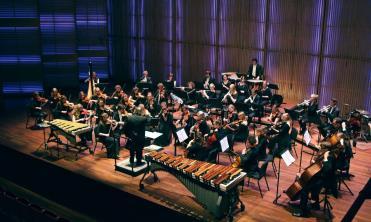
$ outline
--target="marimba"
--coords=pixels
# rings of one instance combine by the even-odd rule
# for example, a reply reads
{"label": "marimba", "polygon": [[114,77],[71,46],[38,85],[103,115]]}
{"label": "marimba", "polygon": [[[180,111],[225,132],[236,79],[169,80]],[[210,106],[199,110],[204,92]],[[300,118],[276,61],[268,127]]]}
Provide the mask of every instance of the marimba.
{"label": "marimba", "polygon": [[158,178],[155,172],[160,170],[168,172],[175,176],[187,189],[193,193],[198,201],[209,211],[218,218],[228,216],[230,220],[233,219],[233,211],[240,202],[240,210],[243,211],[245,207],[239,197],[238,185],[242,183],[246,174],[245,172],[238,168],[205,162],[154,151],[145,156],[145,160],[147,161],[147,169],[140,182],[140,190],[144,189],[143,180],[148,173],[152,173],[154,176],[154,180],[157,182]]}
{"label": "marimba", "polygon": [[[87,147],[79,145],[78,146],[77,140],[77,136],[78,136],[84,133],[91,132],[91,127],[87,124],[79,123],[60,119],[56,119],[48,123],[51,127],[51,132],[49,138],[46,142],[55,142],[57,143],[58,151],[59,151],[59,149],[58,145],[64,145],[66,148],[66,150],[69,150],[70,148],[75,149],[78,151],[76,154],[76,159],[78,154],[79,153],[80,153],[89,148]],[[63,143],[61,139],[57,136],[62,136],[66,138],[68,142],[67,143]],[[59,152],[58,152],[58,156],[59,156]]]}

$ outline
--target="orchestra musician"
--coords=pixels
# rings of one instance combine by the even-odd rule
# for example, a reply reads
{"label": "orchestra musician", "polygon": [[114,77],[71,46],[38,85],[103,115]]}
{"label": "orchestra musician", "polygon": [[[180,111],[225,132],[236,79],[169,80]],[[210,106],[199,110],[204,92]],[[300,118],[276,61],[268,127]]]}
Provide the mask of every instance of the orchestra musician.
{"label": "orchestra musician", "polygon": [[198,100],[199,108],[205,108],[209,107],[209,104],[207,103],[209,99],[217,99],[217,97],[216,88],[214,83],[210,83],[209,86],[209,90],[202,90],[198,91],[199,95]]}
{"label": "orchestra musician", "polygon": [[129,100],[133,101],[135,105],[137,105],[144,102],[144,98],[145,98],[140,91],[140,89],[136,86],[134,86],[130,95]]}
{"label": "orchestra musician", "polygon": [[46,117],[47,115],[47,113],[43,111],[43,107],[47,102],[48,100],[40,96],[38,92],[34,92],[32,96],[31,101],[29,105],[30,114],[31,116],[36,118],[36,123],[42,123]]}
{"label": "orchestra musician", "polygon": [[159,110],[159,105],[156,103],[153,95],[152,92],[149,91],[147,94],[146,98],[145,107],[149,112],[152,117],[156,116],[158,114]]}
{"label": "orchestra musician", "polygon": [[[84,109],[82,104],[77,104],[73,106],[73,109],[71,113],[72,118],[72,122],[87,123],[90,121],[90,113],[86,110]],[[80,145],[85,146],[87,146],[87,141],[92,141],[92,136],[91,132],[84,132],[86,133],[79,134],[80,140],[81,138]]]}
{"label": "orchestra musician", "polygon": [[210,128],[208,124],[207,123],[206,117],[204,112],[202,111],[198,111],[195,117],[196,123],[192,126],[190,130],[190,134],[194,134],[197,130],[198,131],[203,135],[209,134],[210,130]]}
{"label": "orchestra musician", "polygon": [[81,104],[82,105],[84,109],[88,109],[89,107],[89,99],[84,92],[85,91],[80,91],[78,96],[77,103],[77,104]]}
{"label": "orchestra musician", "polygon": [[339,117],[340,113],[340,108],[339,110],[337,103],[338,105],[338,102],[336,98],[332,98],[330,102],[330,103],[329,107],[330,106],[328,110],[327,115],[330,121],[332,121],[334,118]]}
{"label": "orchestra musician", "polygon": [[302,104],[307,107],[306,111],[301,119],[299,119],[299,123],[301,127],[301,133],[302,135],[305,131],[307,123],[310,123],[319,124],[319,118],[317,114],[318,106],[318,95],[316,94],[311,94],[311,96],[309,100],[305,100]]}
{"label": "orchestra musician", "polygon": [[272,92],[270,88],[269,89],[268,85],[266,81],[263,81],[262,86],[262,88],[259,93],[261,97],[261,104],[264,106],[270,103],[272,96]]}
{"label": "orchestra musician", "polygon": [[146,70],[144,70],[142,75],[138,80],[137,82],[140,83],[147,83],[152,84],[152,81],[150,75],[149,77],[149,72]]}
{"label": "orchestra musician", "polygon": [[134,101],[125,93],[123,94],[122,95],[121,104],[124,105],[124,106],[126,110],[126,111],[130,112],[134,109],[135,105],[134,106],[135,101]]}
{"label": "orchestra musician", "polygon": [[119,85],[115,85],[115,89],[111,96],[109,97],[112,101],[113,99],[113,104],[117,105],[120,101],[123,94],[124,93],[121,86]]}
{"label": "orchestra musician", "polygon": [[129,138],[128,142],[128,146],[130,150],[130,163],[133,167],[134,163],[134,156],[136,160],[135,166],[140,166],[144,164],[145,163],[141,160],[143,159],[143,155],[142,151],[145,143],[145,128],[148,122],[148,121],[147,117],[141,115],[142,111],[140,109],[136,108],[135,107],[133,114],[134,115],[128,115],[126,118],[124,132],[125,130],[125,135]]}
{"label": "orchestra musician", "polygon": [[100,115],[101,120],[98,125],[96,129],[96,134],[94,135],[98,135],[99,139],[99,141],[103,143],[106,146],[107,150],[107,157],[116,159],[120,157],[119,154],[119,143],[117,138],[115,138],[113,134],[115,130],[118,125],[114,120],[110,120],[108,114],[106,113],[102,113],[101,117]]}
{"label": "orchestra musician", "polygon": [[59,101],[60,101],[61,95],[58,90],[57,88],[52,88],[50,98],[49,96],[48,102],[48,106],[51,111],[55,109]]}
{"label": "orchestra musician", "polygon": [[247,147],[243,148],[242,155],[240,155],[240,167],[244,169],[244,170],[248,175],[252,175],[258,172],[259,172],[258,157],[259,153],[259,149],[258,144],[255,137],[250,135],[247,139]]}
{"label": "orchestra musician", "polygon": [[263,72],[263,68],[259,63],[258,65],[258,60],[255,58],[251,59],[252,63],[249,67],[247,72],[249,80],[250,79],[258,79],[262,80],[264,79]]}
{"label": "orchestra musician", "polygon": [[225,127],[230,133],[234,133],[237,129],[235,127],[237,126],[233,124],[233,123],[238,120],[238,114],[237,114],[235,106],[233,104],[229,104],[231,105],[228,105],[227,111],[224,115],[223,122],[225,123]]}
{"label": "orchestra musician", "polygon": [[247,83],[246,82],[245,76],[243,75],[240,80],[237,84],[238,95],[238,102],[242,102],[247,98],[250,96],[250,89]]}
{"label": "orchestra musician", "polygon": [[272,126],[271,130],[275,131],[275,136],[273,136],[268,139],[268,143],[269,153],[273,155],[274,157],[280,155],[283,151],[287,149],[291,149],[290,143],[291,141],[290,137],[291,129],[291,123],[290,118],[288,113],[284,113],[281,117],[281,121],[278,125]]}
{"label": "orchestra musician", "polygon": [[167,102],[167,95],[166,90],[163,84],[164,83],[158,83],[157,86],[157,91],[156,91],[154,96],[155,98],[156,104],[159,105],[163,102]]}
{"label": "orchestra musician", "polygon": [[249,133],[248,124],[248,122],[245,113],[242,111],[241,110],[238,114],[238,119],[233,124],[235,130],[234,133],[234,140],[242,142],[245,141]]}
{"label": "orchestra musician", "polygon": [[120,138],[121,135],[125,133],[124,130],[124,125],[125,117],[129,115],[131,115],[131,113],[130,113],[125,110],[125,106],[121,104],[119,104],[114,112],[113,116],[113,120],[118,124],[118,126],[114,132],[114,134],[116,138]]}
{"label": "orchestra musician", "polygon": [[252,122],[252,118],[258,115],[258,114],[261,110],[262,109],[261,104],[261,97],[258,95],[256,90],[252,90],[251,92],[251,96],[249,98],[245,99],[244,103],[248,105],[249,107],[247,111],[248,116],[248,120],[250,124]]}
{"label": "orchestra musician", "polygon": [[84,83],[86,83],[90,82],[90,79],[92,79],[94,83],[93,87],[97,87],[95,86],[98,85],[100,82],[99,77],[98,79],[97,73],[93,71],[92,74],[91,78],[90,75],[86,80],[85,78]]}
{"label": "orchestra musician", "polygon": [[203,161],[206,157],[206,150],[204,147],[204,139],[201,132],[197,129],[194,133],[194,138],[188,142],[186,149],[186,157],[189,158],[198,160]]}
{"label": "orchestra musician", "polygon": [[111,113],[112,115],[112,110],[110,108],[106,107],[105,100],[103,99],[99,99],[97,105],[96,109],[95,110],[95,116],[97,117],[96,120],[96,124],[99,124],[101,120],[103,114],[105,113],[110,116]]}
{"label": "orchestra musician", "polygon": [[154,144],[161,146],[166,146],[170,144],[172,136],[172,133],[175,127],[174,128],[173,121],[173,114],[169,112],[166,102],[162,102],[161,105],[161,111],[159,115],[159,119],[158,132],[161,132],[162,134],[161,136],[156,139],[155,138]]}
{"label": "orchestra musician", "polygon": [[53,111],[53,116],[56,120],[57,119],[71,120],[70,114],[73,109],[74,104],[71,103],[67,101],[67,97],[63,95],[60,97],[60,101],[57,104],[55,109]]}
{"label": "orchestra musician", "polygon": [[167,83],[171,83],[169,84],[174,87],[176,86],[176,80],[174,75],[171,71],[168,75],[168,78],[166,80]]}
{"label": "orchestra musician", "polygon": [[232,83],[229,87],[229,91],[225,94],[222,100],[223,103],[227,103],[228,104],[232,103],[236,103],[238,95],[238,93],[236,89],[236,86],[233,84]]}
{"label": "orchestra musician", "polygon": [[231,83],[229,80],[228,75],[223,75],[222,78],[221,86],[222,86],[222,92],[223,96],[225,94],[229,91]]}
{"label": "orchestra musician", "polygon": [[282,114],[279,109],[278,106],[274,105],[273,104],[272,109],[270,116],[269,114],[268,121],[274,125],[278,125],[276,124],[281,120],[281,116]]}
{"label": "orchestra musician", "polygon": [[207,69],[206,71],[205,69],[205,75],[202,82],[203,86],[203,89],[209,89],[209,85],[212,83],[215,83],[215,78],[214,80],[211,76],[211,71]]}

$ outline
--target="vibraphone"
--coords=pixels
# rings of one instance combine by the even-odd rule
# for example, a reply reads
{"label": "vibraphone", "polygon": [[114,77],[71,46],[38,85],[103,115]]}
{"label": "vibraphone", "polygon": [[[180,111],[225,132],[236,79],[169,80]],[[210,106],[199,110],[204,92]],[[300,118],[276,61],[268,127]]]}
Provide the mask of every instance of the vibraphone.
{"label": "vibraphone", "polygon": [[[70,149],[77,149],[76,158],[77,159],[79,153],[83,152],[84,150],[88,149],[88,147],[80,145],[78,145],[77,140],[77,136],[87,132],[91,132],[91,128],[88,124],[78,123],[70,121],[60,119],[56,119],[48,123],[51,127],[51,132],[49,138],[46,142],[56,142],[57,145],[58,155],[59,158],[59,145],[63,145],[65,146],[67,151]],[[63,143],[61,139],[57,137],[60,135],[66,138],[68,142],[67,143]]]}
{"label": "vibraphone", "polygon": [[228,216],[231,221],[233,218],[233,210],[237,208],[237,204],[240,203],[240,210],[243,211],[245,207],[239,197],[238,185],[242,183],[246,174],[245,172],[238,168],[194,160],[178,156],[153,151],[145,156],[145,160],[147,161],[147,169],[140,182],[140,190],[144,189],[143,181],[146,175],[151,172],[154,176],[154,180],[157,182],[158,178],[155,172],[160,170],[168,172],[175,176],[187,189],[193,193],[198,201],[209,211],[218,218]]}

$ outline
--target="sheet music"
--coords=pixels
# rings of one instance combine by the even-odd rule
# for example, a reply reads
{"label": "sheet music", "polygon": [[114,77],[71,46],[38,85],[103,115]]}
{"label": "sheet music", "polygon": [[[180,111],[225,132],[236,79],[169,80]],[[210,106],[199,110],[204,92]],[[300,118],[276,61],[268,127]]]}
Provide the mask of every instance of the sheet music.
{"label": "sheet music", "polygon": [[185,128],[178,130],[176,133],[178,137],[180,143],[184,142],[187,138],[188,140],[188,137],[184,129]]}
{"label": "sheet music", "polygon": [[294,158],[289,151],[290,150],[286,150],[285,152],[281,154],[281,156],[287,166],[290,166],[295,160]]}
{"label": "sheet music", "polygon": [[145,136],[146,138],[155,139],[164,134],[157,132],[155,132],[145,131]]}
{"label": "sheet music", "polygon": [[308,131],[307,129],[304,134],[304,140],[307,146],[308,146],[311,140],[311,136]]}
{"label": "sheet music", "polygon": [[220,142],[221,146],[222,152],[225,152],[229,147],[228,139],[226,135]]}

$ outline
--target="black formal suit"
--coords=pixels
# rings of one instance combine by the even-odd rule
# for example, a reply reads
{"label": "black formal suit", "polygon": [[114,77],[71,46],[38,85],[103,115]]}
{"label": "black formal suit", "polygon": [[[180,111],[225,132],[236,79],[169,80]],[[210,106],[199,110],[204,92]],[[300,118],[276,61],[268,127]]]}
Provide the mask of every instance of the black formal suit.
{"label": "black formal suit", "polygon": [[261,110],[261,97],[257,94],[254,96],[252,95],[247,99],[246,104],[250,105],[249,106],[249,110],[248,108],[247,112],[249,118],[249,122],[251,122],[252,117],[257,116]]}
{"label": "black formal suit", "polygon": [[339,117],[340,111],[340,109],[336,106],[332,107],[330,107],[329,112],[328,110],[327,116],[330,120],[331,122],[334,118]]}
{"label": "black formal suit", "polygon": [[259,168],[258,163],[258,158],[259,150],[257,147],[253,147],[249,149],[245,154],[241,155],[241,162],[243,170],[249,174],[253,173],[258,172]]}
{"label": "black formal suit", "polygon": [[263,71],[264,71],[262,66],[258,64],[257,63],[256,68],[255,77],[253,75],[253,65],[251,64],[248,69],[248,73],[247,71],[248,77],[250,79],[255,78],[259,77],[259,79],[263,79]]}
{"label": "black formal suit", "polygon": [[118,141],[112,135],[104,136],[99,134],[110,134],[111,124],[100,121],[97,128],[95,130],[95,135],[98,135],[99,137],[100,142],[102,142],[107,148],[107,157],[112,158],[116,158],[118,154],[118,146],[119,148]]}
{"label": "black formal suit", "polygon": [[140,83],[147,83],[152,84],[152,80],[151,77],[147,76],[146,79],[147,80],[144,80],[144,76],[143,76],[139,78],[137,82]]}
{"label": "black formal suit", "polygon": [[290,148],[290,135],[289,130],[290,132],[290,127],[288,123],[284,122],[280,123],[278,135],[273,138],[275,139],[270,140],[268,146],[273,156],[280,156],[281,153],[285,150]]}
{"label": "black formal suit", "polygon": [[147,122],[147,118],[142,116],[136,115],[130,115],[132,116],[128,116],[126,121],[125,128],[125,133],[127,137],[131,140],[128,141],[130,150],[130,163],[134,163],[134,156],[136,156],[136,159],[137,163],[140,163],[143,157],[142,155],[142,151],[145,143],[145,129]]}
{"label": "black formal suit", "polygon": [[266,88],[261,90],[260,93],[262,100],[262,105],[266,105],[266,104],[270,103],[270,101],[272,97],[272,93],[270,88],[266,87]]}

